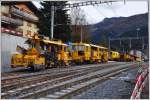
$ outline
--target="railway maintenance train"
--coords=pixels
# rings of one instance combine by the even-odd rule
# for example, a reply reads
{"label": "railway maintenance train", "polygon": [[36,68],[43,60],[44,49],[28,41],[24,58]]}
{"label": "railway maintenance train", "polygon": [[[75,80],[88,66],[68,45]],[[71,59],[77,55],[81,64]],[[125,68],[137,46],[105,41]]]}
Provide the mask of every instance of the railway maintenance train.
{"label": "railway maintenance train", "polygon": [[109,56],[109,60],[114,61],[119,61],[120,59],[120,53],[116,51],[110,51]]}
{"label": "railway maintenance train", "polygon": [[82,43],[72,43],[71,46],[68,45],[59,40],[50,40],[35,34],[33,37],[28,39],[25,43],[26,43],[30,46],[29,47],[28,49],[25,49],[19,46],[17,46],[17,51],[20,53],[12,54],[11,61],[11,67],[14,68],[20,67],[29,68],[32,70],[40,69],[43,68],[43,69],[47,68],[63,66],[69,66],[73,64],[77,64],[96,63],[108,62],[108,60],[124,61],[133,61],[136,59],[131,59],[130,55],[128,54],[120,54],[119,52],[115,51],[110,51],[110,56],[109,53],[108,48],[92,44]]}
{"label": "railway maintenance train", "polygon": [[74,63],[81,63],[79,64],[86,63],[94,63],[107,62],[108,60],[108,49],[104,47],[96,45],[84,43],[72,43],[71,48],[71,61]]}
{"label": "railway maintenance train", "polygon": [[12,57],[11,62],[11,66],[12,68],[21,67],[27,67],[33,70],[37,69],[53,67],[62,65],[61,66],[65,65],[65,66],[69,65],[70,58],[69,56],[69,52],[67,51],[68,45],[65,44],[58,40],[48,40],[41,38],[37,35],[34,35],[34,36],[25,42],[29,44],[29,48],[25,50],[25,49],[23,50],[22,47],[18,46],[17,49],[19,51],[23,51],[18,54],[13,54]]}

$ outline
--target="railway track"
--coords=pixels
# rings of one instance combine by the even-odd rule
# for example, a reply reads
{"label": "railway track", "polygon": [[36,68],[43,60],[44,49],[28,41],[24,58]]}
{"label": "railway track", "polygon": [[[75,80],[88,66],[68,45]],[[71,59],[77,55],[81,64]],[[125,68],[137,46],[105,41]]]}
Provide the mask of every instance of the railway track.
{"label": "railway track", "polygon": [[[41,75],[46,76],[48,76],[53,75],[57,73],[64,73],[68,72],[81,70],[87,68],[98,66],[112,65],[117,63],[110,63],[108,64],[102,64],[92,65],[88,65],[76,66],[68,68],[63,68],[59,69],[61,68],[56,69],[58,68],[54,69],[49,69],[45,71],[36,72],[32,73],[27,73],[25,74],[19,73],[19,75],[17,74],[15,74],[15,72],[10,74],[10,76],[6,77],[2,77],[1,80],[2,87],[4,85],[11,84],[15,82],[19,82],[20,84],[20,81],[23,81],[28,78],[34,78],[32,77],[43,76]],[[116,64],[124,64],[120,62],[118,63]],[[11,75],[14,74],[14,76]]]}
{"label": "railway track", "polygon": [[[54,74],[49,74],[37,76],[32,77],[21,80],[18,82],[12,83],[10,80],[10,84],[5,84],[5,85],[3,84],[1,89],[2,91],[3,92],[4,92],[14,89],[22,87],[27,86],[38,83],[43,82],[49,80],[56,79],[54,78],[64,77],[68,75],[72,75],[76,73],[80,73],[81,75],[85,73],[81,73],[84,72],[86,73],[91,71],[91,72],[95,70],[99,70],[104,68],[106,67],[110,67],[122,64],[120,63],[117,64],[104,64],[103,66],[99,65],[83,66],[79,68],[75,68],[74,70],[69,70],[68,72],[68,70],[65,72]],[[12,81],[12,78],[11,79]]]}
{"label": "railway track", "polygon": [[[80,87],[84,85],[87,86],[89,86],[84,84],[90,84],[88,83],[95,84],[92,82],[96,82],[96,84],[98,80],[109,75],[113,75],[112,71],[119,71],[118,73],[122,70],[127,70],[130,65],[132,65],[134,64],[120,65],[124,63],[117,63],[119,64],[114,64],[104,65],[100,67],[100,65],[87,67],[84,66],[83,69],[79,68],[80,71],[73,73],[69,71],[71,70],[67,71],[71,73],[70,74],[62,76],[60,75],[62,77],[52,78],[54,79],[49,79],[42,81],[41,81],[37,78],[38,81],[32,80],[20,83],[19,85],[19,83],[14,86],[12,85],[13,88],[10,88],[12,86],[9,86],[9,88],[7,86],[3,86],[2,89],[2,93],[1,98],[15,98],[39,98],[47,95],[49,93],[48,98],[64,98],[70,96],[68,95],[74,93],[73,91],[83,90],[79,88]],[[55,93],[58,94],[62,94],[58,96],[56,96]],[[68,88],[72,89],[74,90],[68,90]],[[78,88],[71,88],[73,87],[78,87]],[[62,93],[63,91],[67,91],[63,93]],[[77,70],[77,68],[73,69],[76,70]],[[99,78],[100,76],[101,78]],[[57,74],[56,75],[57,77]]]}

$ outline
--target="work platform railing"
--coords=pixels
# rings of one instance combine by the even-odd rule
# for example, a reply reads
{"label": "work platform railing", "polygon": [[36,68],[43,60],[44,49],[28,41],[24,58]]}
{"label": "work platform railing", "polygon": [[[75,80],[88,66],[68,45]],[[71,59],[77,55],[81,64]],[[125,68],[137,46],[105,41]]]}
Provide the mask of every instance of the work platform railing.
{"label": "work platform railing", "polygon": [[148,65],[141,65],[140,67],[142,68],[140,69],[141,71],[138,75],[135,82],[136,84],[133,91],[130,99],[141,99],[141,95],[146,86],[147,82],[148,82],[148,78],[149,74]]}

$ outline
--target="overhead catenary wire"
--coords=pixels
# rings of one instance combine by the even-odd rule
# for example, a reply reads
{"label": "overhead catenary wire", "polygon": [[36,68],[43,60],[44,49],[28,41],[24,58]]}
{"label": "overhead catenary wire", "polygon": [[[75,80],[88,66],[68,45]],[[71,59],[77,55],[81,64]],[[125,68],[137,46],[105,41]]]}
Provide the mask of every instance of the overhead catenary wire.
{"label": "overhead catenary wire", "polygon": [[93,16],[88,13],[86,13],[86,16],[94,20],[91,20],[92,22],[93,23],[98,20]]}
{"label": "overhead catenary wire", "polygon": [[107,18],[107,16],[100,11],[100,10],[95,8],[97,6],[93,6],[95,10],[97,10],[97,12],[105,18]]}
{"label": "overhead catenary wire", "polygon": [[54,18],[54,9],[52,9],[52,8],[59,9],[64,9],[64,5],[66,10],[66,8],[72,8],[76,7],[85,6],[92,5],[105,3],[112,2],[117,2],[115,1],[98,1],[100,2],[94,1],[85,1],[87,2],[82,2],[70,4],[60,5],[56,5],[58,6],[53,5],[52,4],[51,11],[52,15],[51,13],[51,20],[52,18],[51,23],[51,38],[53,38],[53,34],[54,20],[53,22]]}
{"label": "overhead catenary wire", "polygon": [[114,8],[110,6],[108,2],[107,4],[110,8],[115,16],[119,16],[115,10],[113,9]]}

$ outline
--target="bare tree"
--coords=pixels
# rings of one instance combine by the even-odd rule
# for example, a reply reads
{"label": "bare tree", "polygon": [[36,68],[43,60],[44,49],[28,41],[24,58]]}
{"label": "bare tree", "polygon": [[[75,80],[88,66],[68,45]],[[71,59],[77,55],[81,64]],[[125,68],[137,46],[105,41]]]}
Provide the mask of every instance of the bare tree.
{"label": "bare tree", "polygon": [[86,15],[85,15],[83,10],[80,8],[72,8],[71,11],[70,16],[71,14],[71,22],[72,26],[71,24],[72,28],[71,26],[72,32],[72,41],[75,42],[80,42],[78,41],[83,42],[89,42],[90,32],[89,34],[90,31],[88,27],[88,24],[86,19]]}

